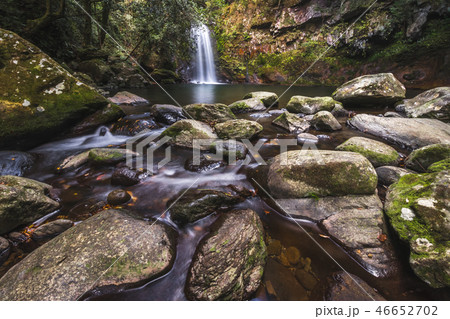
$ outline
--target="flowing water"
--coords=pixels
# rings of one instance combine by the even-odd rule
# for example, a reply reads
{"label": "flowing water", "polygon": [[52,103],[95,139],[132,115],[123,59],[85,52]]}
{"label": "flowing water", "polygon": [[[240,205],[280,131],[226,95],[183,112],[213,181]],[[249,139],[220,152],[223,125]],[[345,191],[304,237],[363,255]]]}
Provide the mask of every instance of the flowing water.
{"label": "flowing water", "polygon": [[214,54],[212,42],[210,32],[206,25],[202,24],[194,29],[192,33],[195,38],[196,42],[196,49],[194,69],[193,76],[193,82],[198,83],[218,83],[217,79],[214,58]]}
{"label": "flowing water", "polygon": [[[327,281],[333,273],[341,269],[314,243],[305,231],[317,241],[340,264],[349,272],[358,276],[375,288],[388,300],[433,300],[448,299],[450,295],[448,290],[429,288],[412,273],[408,263],[407,249],[400,245],[396,248],[398,266],[386,278],[377,278],[351,257],[343,248],[330,238],[324,238],[322,228],[314,222],[301,219],[296,220],[303,228],[276,210],[268,198],[259,193],[236,207],[254,209],[261,218],[268,236],[281,242],[284,247],[296,247],[304,258],[310,260],[310,268],[318,283],[313,291],[309,291],[304,298],[312,300],[322,300],[327,292]],[[109,192],[118,188],[111,185],[110,179],[115,167],[99,167],[83,166],[77,170],[55,175],[55,168],[64,158],[90,148],[124,144],[129,137],[113,135],[102,127],[87,135],[72,137],[62,136],[54,141],[31,150],[36,157],[35,165],[25,176],[51,184],[61,200],[61,209],[37,221],[36,225],[64,216],[78,223],[92,215],[87,208],[101,201],[105,201]],[[195,188],[223,188],[230,184],[242,186],[257,192],[257,188],[251,177],[258,176],[258,169],[264,169],[254,162],[248,165],[226,166],[206,172],[190,172],[184,168],[186,160],[192,157],[192,151],[177,148],[170,163],[162,168],[156,175],[150,176],[137,185],[123,188],[133,194],[133,201],[124,206],[145,218],[158,217],[167,208],[167,202],[181,191],[191,186]],[[178,230],[177,254],[173,267],[167,274],[144,285],[110,295],[94,297],[90,299],[115,300],[185,300],[184,287],[190,263],[198,243],[208,232],[210,226],[218,216],[214,214],[190,225],[179,228],[170,221],[170,211],[162,220]],[[220,102],[228,104],[242,98],[246,93],[257,90],[266,90],[280,94],[287,88],[281,86],[224,85],[173,85],[166,88],[181,105],[196,102]],[[270,123],[276,117],[274,113],[264,117],[253,114],[242,114],[239,118],[258,119],[265,128],[260,137],[264,143],[260,153],[266,161],[278,153],[276,139],[294,137]],[[345,129],[330,134],[318,144],[319,149],[332,149],[352,136],[369,136],[344,126],[346,118],[340,118]],[[38,246],[32,240],[15,246],[9,259],[0,269],[0,276]],[[284,106],[291,95],[323,96],[330,95],[334,88],[320,87],[294,87],[280,102],[280,107]],[[155,88],[130,91],[149,99],[153,103],[171,103],[170,99]],[[282,271],[269,267],[265,270],[264,281],[286,281]],[[296,297],[294,283],[284,282],[285,299]],[[267,300],[272,298],[262,286],[254,296],[254,300]],[[137,108],[128,108],[129,113],[148,113],[149,105]],[[365,109],[365,113],[379,114],[388,110]],[[394,145],[399,152],[406,155],[407,151]],[[310,131],[316,135],[325,133]],[[408,92],[411,96],[417,92]]]}

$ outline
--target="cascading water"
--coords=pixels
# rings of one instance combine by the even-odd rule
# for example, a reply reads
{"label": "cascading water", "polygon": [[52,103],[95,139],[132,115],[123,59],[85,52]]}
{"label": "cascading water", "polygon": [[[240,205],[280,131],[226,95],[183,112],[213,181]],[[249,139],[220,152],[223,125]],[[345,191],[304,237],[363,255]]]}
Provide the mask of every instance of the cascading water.
{"label": "cascading water", "polygon": [[198,83],[217,83],[217,80],[215,67],[213,50],[212,43],[210,35],[210,31],[206,25],[203,24],[193,30],[193,35],[196,40],[197,47],[195,59],[195,65],[193,75],[193,82]]}

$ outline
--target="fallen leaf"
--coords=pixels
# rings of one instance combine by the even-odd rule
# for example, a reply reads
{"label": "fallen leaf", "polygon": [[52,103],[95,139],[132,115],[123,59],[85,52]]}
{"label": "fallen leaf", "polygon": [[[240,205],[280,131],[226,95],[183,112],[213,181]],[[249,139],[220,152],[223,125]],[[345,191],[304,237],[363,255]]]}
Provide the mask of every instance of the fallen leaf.
{"label": "fallen leaf", "polygon": [[374,257],[373,256],[373,254],[369,253],[367,256],[370,258]]}
{"label": "fallen leaf", "polygon": [[270,211],[264,210],[266,211],[264,211],[266,215],[270,214]]}
{"label": "fallen leaf", "polygon": [[320,237],[325,238],[331,238],[328,236],[323,234],[319,234]]}
{"label": "fallen leaf", "polygon": [[381,233],[382,234],[377,235],[379,236],[377,237],[380,242],[383,242],[387,240],[387,236],[386,235]]}

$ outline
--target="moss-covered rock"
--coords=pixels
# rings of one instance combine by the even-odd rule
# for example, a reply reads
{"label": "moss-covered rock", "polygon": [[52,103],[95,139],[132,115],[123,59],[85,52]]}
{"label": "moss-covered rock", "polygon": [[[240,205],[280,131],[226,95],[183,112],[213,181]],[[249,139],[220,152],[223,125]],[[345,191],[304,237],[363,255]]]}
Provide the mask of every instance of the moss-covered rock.
{"label": "moss-covered rock", "polygon": [[439,172],[445,170],[450,170],[450,158],[448,158],[434,163],[429,166],[427,170],[429,172]]}
{"label": "moss-covered rock", "polygon": [[192,104],[184,106],[183,110],[185,114],[188,118],[212,124],[218,122],[224,122],[228,120],[231,120],[236,118],[232,111],[227,105],[218,103],[214,104],[204,104],[200,103],[198,104]]}
{"label": "moss-covered rock", "polygon": [[123,149],[101,148],[96,148],[89,151],[88,158],[89,161],[95,164],[103,164],[107,165],[110,164],[114,164],[126,160],[127,156],[135,156],[138,154],[128,149]]}
{"label": "moss-covered rock", "polygon": [[399,155],[395,149],[388,145],[384,143],[367,138],[361,137],[352,137],[340,145],[336,147],[336,150],[341,151],[347,151],[359,153],[367,158],[371,162],[374,167],[393,165],[397,164],[399,159]]}
{"label": "moss-covered rock", "polygon": [[163,69],[155,69],[151,74],[151,75],[155,80],[164,84],[173,84],[181,81],[181,79],[179,75],[175,72],[171,70]]}
{"label": "moss-covered rock", "polygon": [[317,97],[297,96],[293,96],[287,104],[286,109],[290,112],[295,113],[314,114],[320,111],[327,111],[331,112],[338,106],[342,107],[342,104],[330,97]]}
{"label": "moss-covered rock", "polygon": [[186,285],[186,296],[192,300],[246,300],[257,290],[261,282],[267,255],[264,239],[264,230],[258,215],[253,210],[248,209],[229,212],[220,216],[218,220],[214,223],[209,234],[200,242],[189,270]]}
{"label": "moss-covered rock", "polygon": [[270,107],[277,106],[278,104],[278,95],[272,92],[260,91],[256,91],[258,92],[252,92],[247,94],[242,98],[244,99],[248,99],[255,98],[259,99],[263,102],[265,107]]}
{"label": "moss-covered rock", "polygon": [[402,240],[409,244],[411,250],[410,263],[416,275],[433,287],[441,287],[450,286],[450,272],[448,266],[450,262],[450,210],[448,205],[450,177],[450,171],[442,171],[438,173],[424,174],[411,174],[404,176],[396,183],[390,186],[386,197],[385,212],[392,226],[400,238]]}
{"label": "moss-covered rock", "polygon": [[287,130],[292,133],[301,133],[306,131],[310,127],[310,123],[306,120],[295,114],[293,114],[287,111],[285,111],[285,112],[276,118],[272,123],[273,124],[281,127]]}
{"label": "moss-covered rock", "polygon": [[217,139],[217,136],[208,125],[199,121],[191,120],[180,120],[172,125],[164,131],[161,135],[170,137],[172,139],[168,142],[173,145],[190,148],[194,147],[195,140],[210,140],[210,143],[203,145],[199,145],[201,149],[209,150],[209,145],[213,143],[213,140]]}
{"label": "moss-covered rock", "polygon": [[406,161],[406,166],[418,172],[426,172],[429,166],[434,163],[443,160],[450,159],[450,144],[444,144],[434,144],[422,147],[413,151],[408,157]]}
{"label": "moss-covered rock", "polygon": [[316,113],[311,121],[311,125],[317,130],[326,131],[330,131],[341,130],[342,126],[341,125],[331,113],[327,111],[321,111]]}
{"label": "moss-covered rock", "polygon": [[382,166],[376,168],[376,172],[378,177],[378,181],[380,185],[388,186],[394,183],[398,182],[399,179],[403,176],[409,174],[414,174],[414,172],[410,170],[399,167],[393,166]]}
{"label": "moss-covered rock", "polygon": [[10,31],[0,29],[0,43],[4,58],[4,66],[0,70],[0,123],[0,147],[22,144],[29,146],[36,145],[45,140],[54,137],[54,134],[66,129],[68,124],[71,124],[107,105],[108,101],[93,89],[84,84],[75,78],[48,56],[33,45]]}
{"label": "moss-covered rock", "polygon": [[87,131],[92,130],[102,125],[109,124],[118,120],[126,114],[122,110],[119,106],[110,103],[105,107],[101,110],[100,110],[89,116],[75,126],[72,130],[72,132],[78,134],[83,133]]}
{"label": "moss-covered rock", "polygon": [[258,135],[263,130],[263,126],[255,121],[246,120],[242,119],[232,120],[217,124],[214,127],[217,134],[221,139],[250,139]]}
{"label": "moss-covered rock", "polygon": [[229,107],[234,114],[247,113],[260,111],[264,111],[266,108],[263,102],[258,98],[248,98],[250,99],[241,100],[233,103],[229,105]]}

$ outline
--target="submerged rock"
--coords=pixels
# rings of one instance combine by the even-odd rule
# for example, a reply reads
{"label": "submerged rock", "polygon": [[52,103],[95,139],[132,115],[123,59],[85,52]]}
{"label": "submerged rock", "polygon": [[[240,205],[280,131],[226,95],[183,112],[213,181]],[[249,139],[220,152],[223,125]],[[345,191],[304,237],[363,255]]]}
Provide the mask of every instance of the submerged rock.
{"label": "submerged rock", "polygon": [[263,102],[258,98],[248,98],[250,99],[241,100],[233,103],[229,105],[229,107],[234,114],[247,113],[253,112],[264,111],[266,108]]}
{"label": "submerged rock", "polygon": [[180,120],[186,119],[185,115],[183,113],[183,109],[174,105],[164,104],[157,104],[152,106],[150,113],[152,114],[156,121],[164,124],[171,125]]}
{"label": "submerged rock", "polygon": [[355,275],[341,271],[336,273],[329,279],[329,287],[326,294],[325,299],[329,301],[386,301],[383,297],[365,282],[361,279]]}
{"label": "submerged rock", "polygon": [[189,171],[198,172],[206,172],[210,171],[226,166],[225,162],[221,160],[215,160],[211,158],[206,154],[201,154],[199,164],[194,164],[194,160],[192,159],[188,159],[185,164],[185,169]]}
{"label": "submerged rock", "polygon": [[360,137],[352,137],[346,141],[342,144],[336,147],[336,150],[341,151],[346,151],[355,152],[360,154],[366,157],[372,164],[375,167],[390,165],[396,165],[399,159],[399,155],[395,149],[388,145],[384,143],[374,140],[368,138]]}
{"label": "submerged rock", "polygon": [[393,166],[383,166],[376,168],[376,170],[379,184],[387,186],[397,182],[402,176],[413,173],[415,172],[402,168]]}
{"label": "submerged rock", "polygon": [[330,97],[317,97],[297,96],[293,96],[288,103],[286,107],[289,112],[295,113],[314,114],[320,111],[327,111],[331,112],[338,106],[342,107],[342,104]]}
{"label": "submerged rock", "polygon": [[192,104],[184,106],[183,110],[187,117],[191,119],[209,123],[223,122],[235,119],[236,117],[227,105],[218,103],[214,104],[204,104],[201,103],[197,104]]}
{"label": "submerged rock", "polygon": [[208,145],[203,145],[199,147],[202,149],[209,149],[209,145],[213,142],[212,141],[218,138],[217,136],[208,125],[202,122],[194,120],[182,120],[175,123],[165,130],[160,136],[167,136],[172,139],[168,142],[171,144],[183,147],[192,148],[194,147],[194,140],[209,140],[212,142]]}
{"label": "submerged rock", "polygon": [[116,135],[133,136],[145,132],[150,131],[158,127],[151,116],[147,113],[143,114],[133,115],[126,116],[122,118],[114,124],[111,128],[111,133]]}
{"label": "submerged rock", "polygon": [[73,226],[74,224],[71,220],[63,219],[58,219],[56,220],[40,226],[34,230],[32,234],[32,238],[37,241],[44,240],[54,237],[62,233]]}
{"label": "submerged rock", "polygon": [[34,157],[28,153],[16,151],[0,151],[0,176],[7,175],[22,176],[25,172],[31,168],[34,162]]}
{"label": "submerged rock", "polygon": [[366,75],[354,79],[345,83],[336,89],[332,96],[336,100],[341,102],[345,105],[358,106],[374,106],[378,105],[385,106],[391,105],[400,100],[405,98],[406,90],[403,84],[396,79],[392,73],[382,73],[378,74]]}
{"label": "submerged rock", "polygon": [[224,139],[250,139],[256,136],[263,131],[263,126],[255,121],[253,121],[242,119],[236,120],[231,120],[221,123],[215,125],[214,127],[217,134],[219,138]]}
{"label": "submerged rock", "polygon": [[0,280],[0,300],[76,300],[92,290],[101,293],[106,290],[110,292],[115,292],[123,288],[140,284],[164,274],[171,268],[175,255],[175,232],[167,226],[159,222],[144,221],[135,218],[125,211],[121,210],[106,210],[71,228],[34,251],[7,272]]}
{"label": "submerged rock", "polygon": [[397,111],[406,113],[407,117],[416,118],[421,117],[434,118],[448,122],[450,119],[450,87],[439,87],[424,92],[411,99],[403,100],[400,104],[395,107]]}
{"label": "submerged rock", "polygon": [[326,111],[321,111],[317,113],[316,113],[311,121],[311,125],[317,130],[328,131],[342,130],[342,127],[340,124],[336,119],[330,112]]}
{"label": "submerged rock", "polygon": [[358,114],[347,122],[352,126],[363,132],[378,136],[391,142],[399,144],[408,148],[414,149],[422,147],[427,145],[441,143],[450,144],[450,125],[434,119],[420,119],[398,118],[389,118],[363,114]]}
{"label": "submerged rock", "polygon": [[306,131],[310,127],[310,123],[306,120],[295,114],[289,113],[291,112],[286,111],[275,119],[272,123],[273,124],[277,126],[279,126],[287,130],[292,133],[301,133]]}
{"label": "submerged rock", "polygon": [[115,206],[127,203],[131,198],[131,195],[127,192],[123,190],[119,189],[117,190],[115,190],[109,193],[107,199],[108,204]]}
{"label": "submerged rock", "polygon": [[46,184],[26,178],[13,176],[0,176],[0,235],[12,230],[19,225],[30,223],[41,217],[51,213],[59,207],[59,203],[47,196],[53,188]]}
{"label": "submerged rock", "polygon": [[278,97],[275,93],[271,92],[262,91],[258,91],[256,92],[252,92],[247,94],[242,98],[244,99],[248,99],[255,98],[260,99],[263,103],[265,107],[270,107],[279,105],[278,104],[277,99],[278,101]]}
{"label": "submerged rock", "polygon": [[258,216],[252,209],[234,211],[221,215],[211,228],[210,233],[200,242],[189,270],[186,285],[186,296],[192,300],[247,300],[257,290],[260,285],[267,255],[262,224]]}
{"label": "submerged rock", "polygon": [[134,106],[145,105],[149,104],[149,101],[143,98],[131,93],[126,91],[121,91],[123,92],[118,92],[117,94],[110,98],[108,100],[115,104],[120,105]]}
{"label": "submerged rock", "polygon": [[8,240],[2,237],[0,237],[0,266],[8,259],[10,252],[10,244]]}
{"label": "submerged rock", "polygon": [[433,144],[415,150],[409,155],[406,161],[406,167],[418,172],[426,172],[429,166],[434,163],[446,159],[450,159],[450,144]]}

